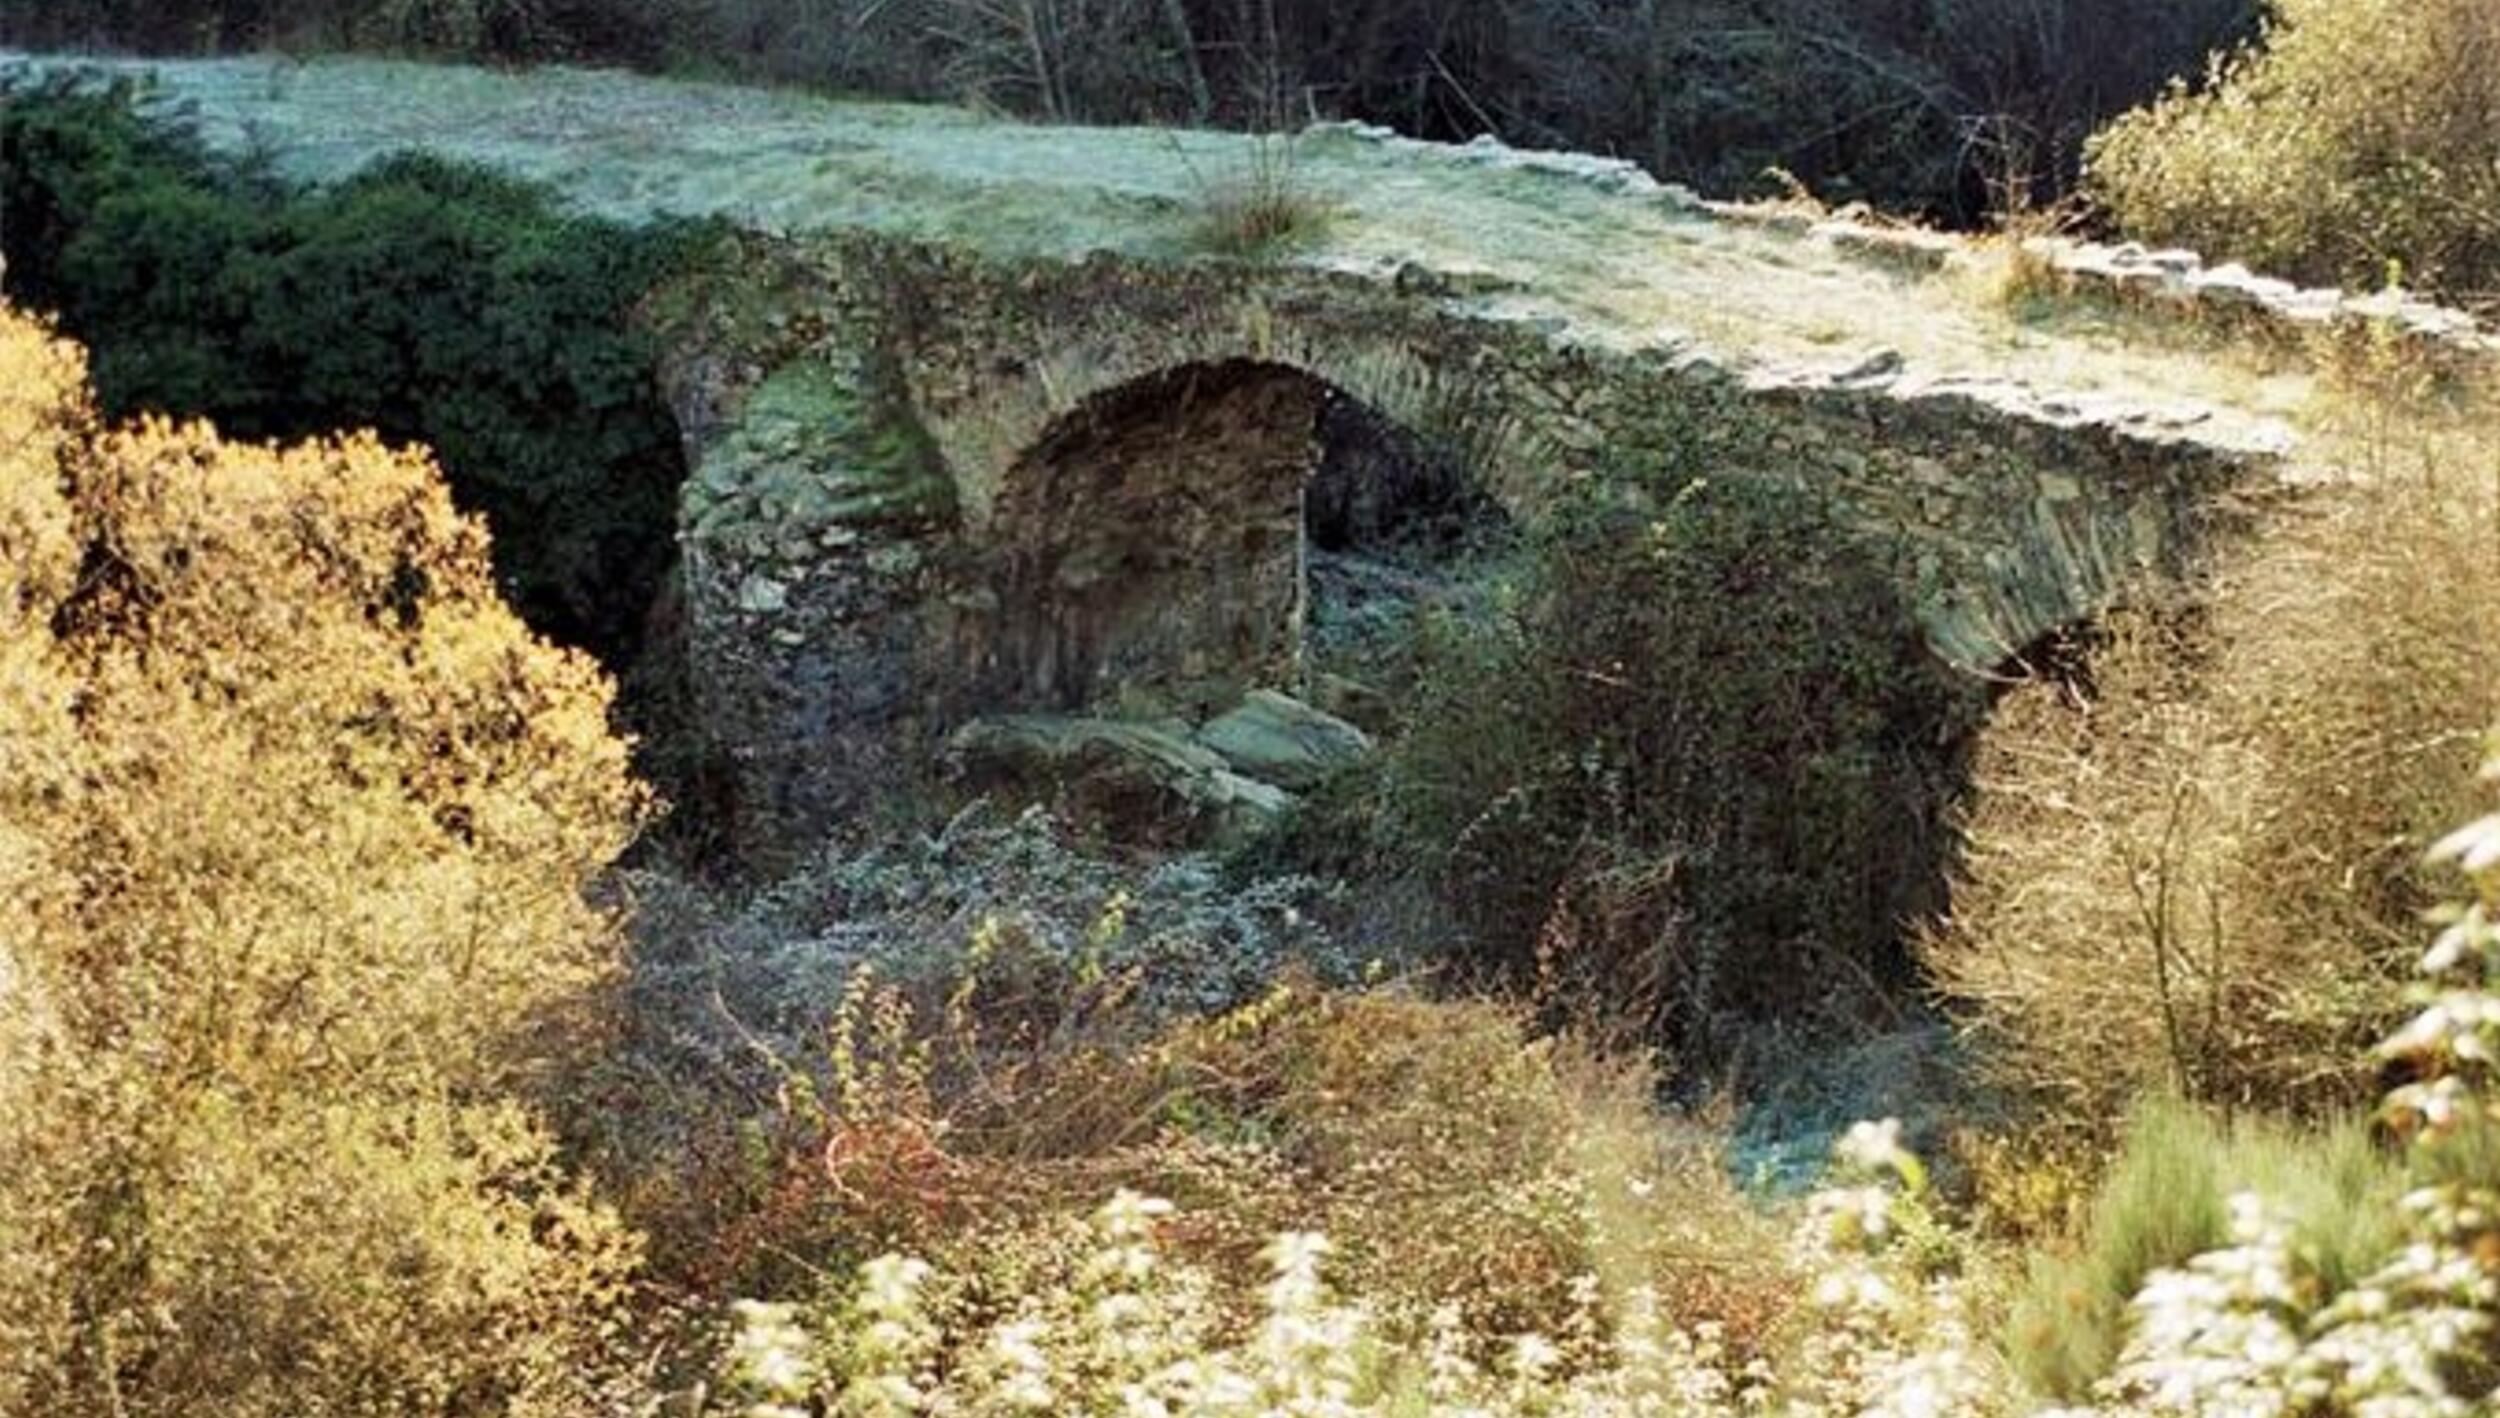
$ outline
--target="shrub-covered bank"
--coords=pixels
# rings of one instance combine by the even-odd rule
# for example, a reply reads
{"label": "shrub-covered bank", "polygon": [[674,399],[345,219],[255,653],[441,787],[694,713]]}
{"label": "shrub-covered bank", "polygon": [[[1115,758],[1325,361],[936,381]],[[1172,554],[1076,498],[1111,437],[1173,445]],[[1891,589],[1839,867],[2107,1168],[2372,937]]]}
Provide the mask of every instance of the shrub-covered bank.
{"label": "shrub-covered bank", "polygon": [[212,155],[174,126],[143,115],[130,88],[56,77],[0,93],[0,201],[10,297],[53,313],[95,352],[96,395],[109,416],[154,412],[214,419],[231,437],[290,438],[359,427],[437,450],[461,505],[488,519],[504,591],[537,629],[623,664],[639,644],[670,559],[682,454],[631,310],[690,245],[684,231],[639,232],[563,213],[531,187],[424,157],[395,158],[325,191],[294,191],[247,164]]}

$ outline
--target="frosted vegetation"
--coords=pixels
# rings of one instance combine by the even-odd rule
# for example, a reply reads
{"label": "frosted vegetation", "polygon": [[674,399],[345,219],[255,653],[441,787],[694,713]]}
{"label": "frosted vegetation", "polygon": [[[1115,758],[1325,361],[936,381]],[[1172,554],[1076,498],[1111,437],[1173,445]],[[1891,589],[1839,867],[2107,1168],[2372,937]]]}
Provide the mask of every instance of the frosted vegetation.
{"label": "frosted vegetation", "polygon": [[[1732,1353],[1718,1323],[1680,1324],[1653,1287],[1598,1270],[1575,1280],[1553,1330],[1472,1334],[1456,1304],[1398,1323],[1367,1296],[1334,1293],[1325,1234],[1283,1231],[1259,1253],[1265,1281],[1229,1297],[1217,1275],[1166,1255],[1157,1238],[1186,1224],[1170,1202],[1122,1189],[1059,1242],[1017,1294],[971,1312],[931,1301],[946,1281],[925,1261],[890,1253],[865,1262],[848,1296],[815,1313],[783,1303],[740,1302],[719,1379],[758,1418],[808,1414],[821,1399],[842,1413],[1394,1414],[1704,1415],[1756,1411],[1790,1414],[1979,1414],[2035,1408],[1979,1333],[1972,1242],[1934,1208],[1929,1173],[1891,1119],[1854,1126],[1836,1147],[1829,1182],[1795,1209],[1784,1253],[1757,1257],[1801,1288],[1790,1348],[1776,1359]],[[2380,1101],[2392,1155],[2342,1157],[2280,1137],[2258,1149],[2229,1145],[2193,1117],[2147,1116],[2121,1165],[2170,1170],[2137,1205],[2174,1210],[2222,1185],[2223,1232],[2209,1250],[2174,1235],[2173,1254],[2138,1270],[2128,1299],[2113,1274],[2060,1280],[2080,1292],[2095,1285],[2125,1312],[2099,1318],[2124,1344],[2088,1365],[2030,1375],[2074,1390],[2070,1414],[2463,1414],[2478,1412],[2500,1380],[2493,1356],[2500,1287],[2488,1257],[2500,1220],[2489,1163],[2500,1107],[2489,1094],[2500,1035],[2500,813],[2444,837],[2430,857],[2463,870],[2475,895],[2435,915],[2436,936],[2418,962],[2417,1013],[2374,1051],[2414,1077]],[[1591,1181],[1646,1196],[1659,1182],[1638,1165]],[[1578,1204],[1601,1227],[1611,1198],[1583,1193]],[[2267,1147],[2284,1156],[2269,1178],[2250,1166]],[[2362,1185],[2335,1188],[2338,1168]]]}
{"label": "frosted vegetation", "polygon": [[2067,394],[2105,394],[2135,408],[2170,409],[2191,393],[2213,404],[2218,438],[2236,420],[2251,439],[2297,408],[2308,382],[2296,365],[2165,347],[2082,321],[2043,330],[1995,298],[1996,261],[1922,278],[1754,223],[1719,220],[1627,162],[1420,144],[1337,125],[1294,139],[1203,132],[1056,127],[998,121],[947,108],[833,101],[809,95],[561,68],[511,72],[347,59],[253,59],[129,65],[161,76],[165,101],[189,109],[215,144],[264,156],[290,177],[335,181],[379,157],[411,146],[544,182],[583,209],[622,219],[718,215],[767,229],[806,231],[859,227],[968,242],[1006,254],[1072,255],[1095,249],[1187,256],[1206,207],[1289,160],[1289,181],[1328,215],[1287,260],[1384,272],[1411,265],[1484,290],[1475,302],[1490,315],[1563,321],[1576,338],[1615,348],[1697,349],[1732,361],[1843,372],[1895,351],[1918,378],[2009,378]]}
{"label": "frosted vegetation", "polygon": [[[1296,139],[1074,128],[604,73],[245,59],[174,64],[157,99],[342,203],[149,171],[116,210],[143,235],[36,274],[132,322],[93,356],[13,299],[0,310],[0,1416],[243,1415],[1978,1415],[2440,1418],[2500,1411],[2500,616],[2500,428],[2489,362],[2441,357],[2386,323],[2262,332],[2079,291],[2008,238],[1921,272],[1866,262],[1808,234],[1809,206],[1715,213],[1623,166],[1321,128]],[[1760,862],[1724,850],[1727,802],[1871,804],[1902,759],[1832,754],[1834,684],[1901,658],[1856,626],[1858,582],[1792,616],[1821,656],[1759,632],[1736,587],[1830,573],[1832,540],[1668,468],[1585,519],[1467,549],[1463,586],[1356,639],[1400,652],[1377,711],[1381,759],[1251,850],[1147,852],[1045,811],[950,797],[853,826],[768,881],[659,826],[703,816],[701,763],[660,803],[617,720],[617,675],[524,622],[468,494],[480,473],[362,433],[264,442],[200,422],[101,411],[94,378],[213,337],[141,320],[287,284],[282,256],[354,250],[339,285],[386,291],[410,231],[595,266],[617,226],[566,227],[532,188],[422,162],[345,179],[410,143],[545,184],[554,202],[636,225],[669,213],[962,238],[1003,253],[1432,267],[1492,312],[1631,348],[1695,341],[1750,369],[1902,352],[1916,377],[2007,371],[2064,396],[2213,400],[2215,437],[2295,426],[2301,475],[2195,584],[2141,597],[2006,665],[1966,743],[1948,821],[1816,811]],[[2471,120],[2489,121],[2485,6],[2285,3],[2273,42],[2109,134],[2097,180],[2120,219],[2340,275],[2409,250],[2458,290],[2484,267]],[[1801,883],[1799,919],[1714,937],[1677,890],[1751,868]],[[1243,189],[1283,163],[1314,207],[1236,247],[1205,240]],[[1880,866],[1923,826],[1956,845],[1946,889],[1899,921]],[[0,104],[0,191],[87,171]],[[514,336],[524,346],[548,314],[481,284]],[[1452,947],[1499,925],[1515,954],[1495,963]],[[562,339],[614,352],[609,308]],[[250,326],[327,345],[313,319]]]}

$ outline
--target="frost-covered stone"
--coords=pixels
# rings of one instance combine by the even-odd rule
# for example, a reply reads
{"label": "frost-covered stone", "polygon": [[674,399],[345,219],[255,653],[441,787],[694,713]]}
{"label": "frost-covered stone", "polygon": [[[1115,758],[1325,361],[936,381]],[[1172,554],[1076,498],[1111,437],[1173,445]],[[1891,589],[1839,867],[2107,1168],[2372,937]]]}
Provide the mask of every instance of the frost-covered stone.
{"label": "frost-covered stone", "polygon": [[1361,729],[1293,698],[1271,691],[1255,690],[1238,707],[1203,726],[1196,735],[1197,741],[1223,758],[1234,771],[1296,792],[1321,786],[1362,762],[1372,752],[1372,740]]}
{"label": "frost-covered stone", "polygon": [[1291,808],[1295,799],[1279,787],[1235,772],[1224,757],[1195,739],[1185,724],[1018,714],[974,721],[955,733],[947,747],[948,762],[962,780],[986,791],[1043,800],[1071,819],[1121,840],[1163,845],[1242,842],[1277,824]]}
{"label": "frost-covered stone", "polygon": [[750,614],[765,615],[779,612],[787,608],[789,593],[787,585],[768,576],[759,573],[747,577],[740,585],[737,595],[738,608]]}

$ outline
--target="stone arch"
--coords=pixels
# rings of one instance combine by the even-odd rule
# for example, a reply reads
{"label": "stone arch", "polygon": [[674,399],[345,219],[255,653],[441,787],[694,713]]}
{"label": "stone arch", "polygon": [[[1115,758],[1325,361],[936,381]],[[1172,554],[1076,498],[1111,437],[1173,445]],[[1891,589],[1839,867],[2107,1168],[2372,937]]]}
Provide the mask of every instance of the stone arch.
{"label": "stone arch", "polygon": [[1415,433],[1321,375],[1278,361],[1237,357],[1177,364],[1096,392],[1049,424],[1007,467],[967,551],[972,607],[957,649],[965,701],[982,709],[1206,715],[1254,688],[1299,686],[1315,503],[1322,529],[1333,540],[1376,534],[1406,507],[1455,503],[1461,469],[1427,459]]}
{"label": "stone arch", "polygon": [[1027,292],[1000,292],[996,301],[1021,318],[950,322],[912,341],[901,371],[912,411],[952,478],[965,523],[978,536],[995,520],[1019,461],[1077,417],[1180,369],[1258,364],[1297,371],[1399,428],[1464,443],[1486,489],[1515,514],[1524,514],[1555,465],[1585,463],[1596,434],[1580,405],[1598,402],[1596,370],[1551,355],[1534,332],[1381,300],[1376,292],[1330,284],[1302,299],[1269,301],[1254,293],[1218,289],[1163,291],[1119,286],[1088,303],[1064,292],[1027,319],[1020,306],[1038,299]]}
{"label": "stone arch", "polygon": [[[669,383],[695,467],[680,510],[693,678],[704,718],[735,764],[743,838],[796,845],[902,782],[970,718],[1023,711],[1111,710],[1121,683],[1217,691],[1253,677],[1293,689],[1295,614],[1309,612],[1311,576],[1259,579],[1274,559],[1287,478],[1242,481],[1213,563],[1241,583],[1191,622],[1209,561],[1154,542],[1171,514],[1115,470],[1158,464],[1150,449],[1185,428],[1253,427],[1280,464],[1304,463],[1305,514],[1335,432],[1290,457],[1312,389],[1327,409],[1365,411],[1377,427],[1464,441],[1480,489],[1517,525],[1535,525],[1560,489],[1589,486],[1663,427],[1704,437],[1711,480],[1766,479],[1827,495],[1850,528],[1890,548],[1904,603],[1929,653],[1975,680],[2049,627],[2085,616],[2127,588],[2193,572],[2208,541],[2260,506],[2272,452],[2252,435],[2216,440],[2187,418],[2128,413],[1980,379],[1725,364],[1670,338],[1625,349],[1487,290],[1293,266],[1161,265],[1112,257],[1003,263],[903,239],[856,235],[758,247],[722,289],[669,318]],[[1339,707],[1356,707],[1362,684],[1331,682]],[[1169,474],[1162,483],[1207,492],[1224,484]],[[1145,575],[1088,577],[1133,559]]]}

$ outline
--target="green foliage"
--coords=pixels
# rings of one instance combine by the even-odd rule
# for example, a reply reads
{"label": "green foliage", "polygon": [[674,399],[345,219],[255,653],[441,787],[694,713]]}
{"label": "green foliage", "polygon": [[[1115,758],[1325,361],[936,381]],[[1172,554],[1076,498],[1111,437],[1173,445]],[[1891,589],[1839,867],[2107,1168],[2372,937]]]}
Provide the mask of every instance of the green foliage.
{"label": "green foliage", "polygon": [[2500,282],[2500,111],[2500,11],[2482,0],[2278,0],[2264,41],[2221,61],[2203,91],[2182,90],[2113,124],[2091,147],[2091,188],[2128,229],[2150,240],[2182,243],[2316,281],[2375,287],[2395,269],[2407,280],[2461,295],[2487,293]]}
{"label": "green foliage", "polygon": [[2118,1359],[2127,1336],[2130,1302],[2154,1273],[2224,1244],[2231,1237],[2231,1197],[2249,1192],[2288,1221],[2293,1242],[2313,1270],[2338,1288],[2365,1274],[2401,1237],[2396,1205],[2403,1169],[2378,1151],[2363,1126],[2349,1121],[2307,1133],[2252,1120],[2231,1124],[2160,1094],[2138,1106],[2118,1158],[2098,1188],[2079,1247],[2071,1254],[2045,1253],[2033,1258],[2027,1281],[2008,1318],[2008,1352],[2023,1380],[2042,1396],[2071,1401],[2085,1399]]}
{"label": "green foliage", "polygon": [[365,427],[439,451],[461,504],[488,517],[506,591],[543,631],[614,654],[634,647],[669,559],[682,455],[653,383],[653,358],[629,313],[687,247],[684,232],[640,233],[560,213],[532,188],[480,171],[417,156],[391,159],[329,190],[290,192],[247,167],[219,160],[143,111],[133,90],[65,80],[23,87],[0,98],[0,199],[13,215],[6,232],[12,294],[58,311],[67,327],[95,348],[97,390],[107,410],[209,417],[235,437],[294,437],[336,427]]}
{"label": "green foliage", "polygon": [[210,160],[201,146],[178,126],[144,123],[137,114],[141,93],[129,84],[105,87],[65,76],[12,82],[0,113],[0,197],[9,216],[4,231],[11,296],[37,308],[51,309],[64,303],[54,277],[69,246],[104,203],[113,196],[188,170],[206,171]]}
{"label": "green foliage", "polygon": [[1394,846],[1440,881],[1492,961],[1536,973],[1549,992],[1610,1014],[1645,1013],[1690,1048],[1723,1047],[1722,1024],[1811,1008],[1898,968],[1898,924],[1926,905],[1945,845],[1933,825],[1939,799],[1953,789],[1952,739],[1969,707],[1927,660],[1884,566],[1807,495],[1749,480],[1711,481],[1703,475],[1743,416],[1703,410],[1550,518],[1521,580],[1487,624],[1443,622],[1428,644],[1412,729],[1388,765],[1386,788]]}

